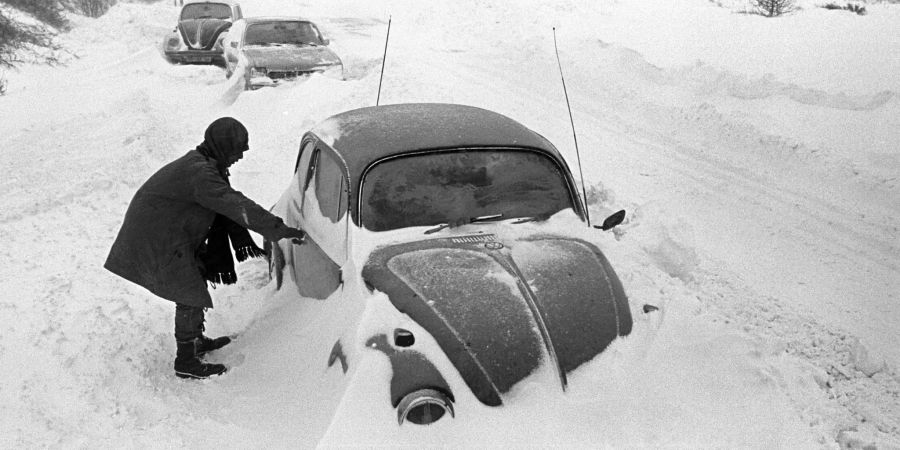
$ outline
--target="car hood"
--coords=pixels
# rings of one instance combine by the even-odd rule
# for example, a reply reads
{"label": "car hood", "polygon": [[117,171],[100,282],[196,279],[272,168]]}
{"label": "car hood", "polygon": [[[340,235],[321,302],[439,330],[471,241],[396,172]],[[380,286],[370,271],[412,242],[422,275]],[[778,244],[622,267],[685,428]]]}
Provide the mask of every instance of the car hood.
{"label": "car hood", "polygon": [[264,67],[270,70],[310,71],[319,68],[341,64],[339,57],[326,46],[287,46],[253,46],[243,50],[251,67]]}
{"label": "car hood", "polygon": [[628,302],[620,281],[599,249],[586,241],[551,235],[543,235],[503,241],[491,234],[436,239],[386,246],[374,251],[364,267],[363,276],[367,284],[387,294],[394,306],[417,322],[433,336],[479,400],[487,405],[498,406],[506,392],[545,363],[551,364],[559,376],[563,389],[566,384],[566,374],[600,353],[616,338],[631,333],[632,320]]}
{"label": "car hood", "polygon": [[181,34],[183,40],[188,47],[195,50],[208,50],[212,49],[220,33],[230,28],[231,22],[227,20],[207,18],[209,19],[191,19],[183,20],[178,23],[178,29]]}

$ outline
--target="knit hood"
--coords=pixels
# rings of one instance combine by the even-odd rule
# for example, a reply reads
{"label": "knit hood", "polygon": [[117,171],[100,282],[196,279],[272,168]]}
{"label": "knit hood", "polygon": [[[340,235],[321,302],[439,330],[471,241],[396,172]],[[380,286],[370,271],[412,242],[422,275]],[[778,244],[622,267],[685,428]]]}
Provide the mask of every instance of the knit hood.
{"label": "knit hood", "polygon": [[244,125],[236,119],[229,117],[223,117],[212,122],[205,131],[204,141],[195,148],[200,153],[209,158],[215,159],[219,171],[223,176],[227,176],[227,167],[229,156],[238,155],[248,150],[249,135]]}

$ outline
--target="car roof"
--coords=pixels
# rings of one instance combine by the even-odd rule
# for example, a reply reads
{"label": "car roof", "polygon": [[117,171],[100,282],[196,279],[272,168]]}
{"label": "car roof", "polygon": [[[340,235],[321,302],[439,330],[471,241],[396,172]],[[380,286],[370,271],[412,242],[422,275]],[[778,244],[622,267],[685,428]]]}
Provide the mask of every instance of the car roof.
{"label": "car roof", "polygon": [[547,139],[516,121],[499,113],[476,107],[456,104],[430,103],[407,103],[369,107],[347,111],[330,117],[314,127],[303,137],[303,145],[312,136],[330,146],[346,164],[350,183],[350,202],[353,221],[359,224],[358,194],[363,173],[372,164],[384,158],[430,150],[467,148],[516,148],[531,149],[545,154],[556,161],[565,176],[577,215],[584,215],[570,170],[561,154]]}
{"label": "car roof", "polygon": [[347,165],[351,179],[357,179],[370,163],[386,157],[430,149],[478,147],[518,147],[542,150],[565,164],[559,152],[547,139],[516,121],[499,113],[476,107],[456,104],[430,103],[408,103],[360,108],[334,115],[313,128],[310,132],[328,144],[342,157]]}
{"label": "car roof", "polygon": [[249,24],[264,22],[285,21],[289,21],[312,22],[305,18],[297,16],[256,16],[252,17],[245,17],[241,19]]}

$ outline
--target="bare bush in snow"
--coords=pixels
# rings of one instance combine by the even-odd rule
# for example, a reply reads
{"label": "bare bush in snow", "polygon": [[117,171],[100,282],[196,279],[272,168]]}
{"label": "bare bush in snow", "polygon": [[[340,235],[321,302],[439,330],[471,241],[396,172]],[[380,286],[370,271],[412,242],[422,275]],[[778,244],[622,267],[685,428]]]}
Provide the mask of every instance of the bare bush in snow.
{"label": "bare bush in snow", "polygon": [[61,0],[0,0],[0,67],[14,67],[17,63],[24,62],[24,58],[29,58],[34,61],[52,64],[58,63],[61,49],[55,39],[57,31],[67,28],[68,23],[64,14],[64,5]]}
{"label": "bare bush in snow", "polygon": [[99,17],[108,11],[110,7],[114,5],[117,0],[73,0],[73,6],[86,16],[95,18]]}
{"label": "bare bush in snow", "polygon": [[769,17],[776,17],[794,10],[795,6],[794,0],[752,0],[752,3],[757,13]]}
{"label": "bare bush in snow", "polygon": [[824,9],[835,10],[845,10],[853,12],[859,15],[867,15],[866,7],[856,4],[848,3],[844,6],[833,3],[829,3],[822,6]]}

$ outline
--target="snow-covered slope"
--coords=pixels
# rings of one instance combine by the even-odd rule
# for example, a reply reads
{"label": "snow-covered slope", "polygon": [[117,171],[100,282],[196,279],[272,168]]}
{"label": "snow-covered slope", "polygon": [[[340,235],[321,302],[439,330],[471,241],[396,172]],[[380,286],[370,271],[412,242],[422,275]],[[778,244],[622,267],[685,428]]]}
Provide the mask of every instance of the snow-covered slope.
{"label": "snow-covered slope", "polygon": [[[301,14],[318,22],[346,63],[346,81],[318,77],[278,88],[239,93],[216,67],[171,67],[158,55],[157,44],[178,13],[170,2],[118,4],[100,19],[79,19],[62,41],[80,56],[64,67],[27,67],[6,74],[9,92],[0,99],[0,119],[5,175],[0,181],[0,256],[5,260],[0,301],[0,447],[185,447],[214,444],[225,448],[341,446],[491,446],[829,448],[868,444],[900,448],[900,229],[900,96],[900,5],[869,4],[867,16],[816,8],[814,3],[777,20],[737,12],[741,7],[701,0],[650,1],[528,0],[514,2],[382,0],[373,2],[245,0],[245,15]],[[562,396],[524,387],[516,405],[490,411],[461,401],[457,418],[426,428],[400,427],[362,396],[345,400],[340,422],[317,414],[318,400],[335,393],[317,383],[319,362],[303,352],[326,317],[302,300],[274,291],[259,260],[239,266],[240,284],[214,291],[216,308],[208,312],[208,333],[241,335],[215,357],[234,369],[224,377],[191,383],[173,377],[172,305],[105,271],[101,266],[133,192],[158,167],[198,144],[209,121],[228,114],[249,126],[251,151],[233,170],[233,185],[263,205],[273,204],[287,184],[301,134],[330,114],[375,103],[388,17],[392,25],[380,103],[430,101],[468,104],[501,112],[538,131],[557,145],[575,169],[577,160],[554,48],[554,27],[594,218],[623,207],[630,216],[615,234],[593,234],[620,275],[636,311],[645,303],[662,307],[660,317],[636,315],[636,332],[572,375],[575,395]]]}

